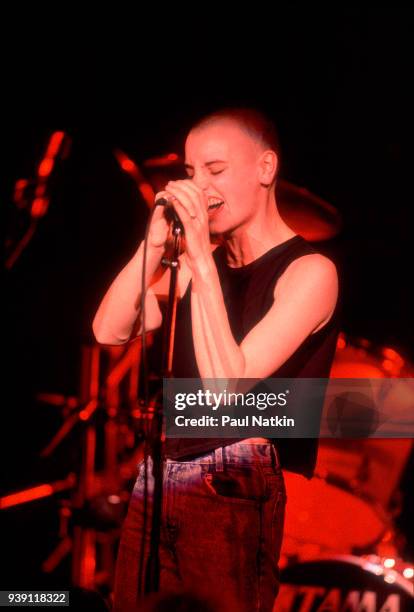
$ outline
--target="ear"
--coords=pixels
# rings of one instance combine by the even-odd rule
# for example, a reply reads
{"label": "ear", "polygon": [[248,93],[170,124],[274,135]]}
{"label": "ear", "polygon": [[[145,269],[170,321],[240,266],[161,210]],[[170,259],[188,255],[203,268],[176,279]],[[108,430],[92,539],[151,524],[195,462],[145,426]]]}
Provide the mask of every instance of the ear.
{"label": "ear", "polygon": [[268,187],[274,182],[278,166],[278,160],[277,156],[275,152],[271,150],[265,150],[261,155],[259,159],[259,179],[262,186]]}

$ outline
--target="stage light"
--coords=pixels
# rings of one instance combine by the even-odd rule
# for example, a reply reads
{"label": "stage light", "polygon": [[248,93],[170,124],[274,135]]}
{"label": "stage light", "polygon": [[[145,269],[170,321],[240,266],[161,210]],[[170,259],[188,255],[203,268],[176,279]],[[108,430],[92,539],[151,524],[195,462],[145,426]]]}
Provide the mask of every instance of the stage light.
{"label": "stage light", "polygon": [[121,165],[122,169],[127,172],[132,172],[135,168],[135,164],[130,159],[126,158],[122,160]]}
{"label": "stage light", "polygon": [[38,176],[44,178],[48,177],[50,175],[54,165],[54,160],[51,158],[44,158],[40,164],[38,170]]}

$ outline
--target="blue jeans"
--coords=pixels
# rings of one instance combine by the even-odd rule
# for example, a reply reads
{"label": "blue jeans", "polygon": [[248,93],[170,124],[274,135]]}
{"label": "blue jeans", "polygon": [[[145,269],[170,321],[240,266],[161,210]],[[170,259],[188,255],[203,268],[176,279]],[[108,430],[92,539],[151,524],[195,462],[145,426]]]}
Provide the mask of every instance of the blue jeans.
{"label": "blue jeans", "polygon": [[[188,591],[208,594],[208,598],[224,604],[224,609],[242,612],[271,612],[279,585],[278,561],[281,545],[286,497],[283,475],[274,445],[239,442],[187,461],[166,460],[164,466],[163,503],[160,554],[160,591]],[[114,598],[114,609],[118,612],[140,609],[136,604],[138,579],[139,554],[142,540],[144,476],[144,463],[141,462],[122,533],[117,563]],[[151,501],[148,507],[149,517],[145,536],[146,554],[148,548],[151,511]],[[148,479],[148,491],[152,494],[153,482],[150,468]]]}

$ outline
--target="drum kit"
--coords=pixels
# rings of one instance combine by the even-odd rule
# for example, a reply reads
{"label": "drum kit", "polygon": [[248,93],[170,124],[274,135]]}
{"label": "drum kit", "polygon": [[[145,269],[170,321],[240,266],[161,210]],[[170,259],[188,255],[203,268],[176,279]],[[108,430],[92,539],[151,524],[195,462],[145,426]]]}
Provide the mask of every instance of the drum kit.
{"label": "drum kit", "polygon": [[[348,440],[321,440],[315,477],[311,480],[289,472],[285,473],[288,500],[285,522],[285,534],[281,552],[282,588],[274,608],[279,612],[294,610],[394,611],[412,609],[414,568],[399,559],[401,546],[394,519],[400,510],[399,485],[412,448],[411,439],[370,439]],[[143,417],[138,400],[139,341],[126,347],[107,348],[87,347],[85,354],[80,398],[62,402],[66,416],[64,424],[42,453],[48,457],[75,426],[83,423],[83,466],[79,475],[70,474],[66,480],[48,484],[0,499],[0,509],[42,497],[31,492],[43,487],[44,496],[66,490],[73,491],[71,499],[62,505],[62,540],[44,563],[44,571],[52,571],[70,550],[73,557],[72,576],[75,586],[94,588],[111,581],[114,567],[114,550],[122,515],[118,509],[127,497],[127,485],[133,479],[135,466],[140,456],[138,425]],[[341,215],[332,205],[301,187],[279,179],[277,189],[277,197],[281,215],[290,227],[309,241],[326,241],[338,235],[342,227]],[[331,375],[335,378],[412,378],[414,370],[393,348],[378,347],[366,339],[350,338],[341,333]],[[172,154],[146,160],[139,166],[122,151],[116,150],[114,154],[122,170],[134,180],[142,197],[149,207],[153,206],[155,192],[161,190],[167,181],[181,176],[181,161],[178,155]],[[97,434],[93,416],[102,407],[105,414],[103,433]],[[97,515],[107,527],[99,530],[94,523]],[[73,522],[72,534],[67,533],[70,516]],[[104,438],[103,450],[98,448],[98,437]],[[48,396],[43,396],[44,401],[54,401]],[[77,520],[88,514],[87,520]]]}
{"label": "drum kit", "polygon": [[[288,501],[286,511],[284,540],[281,553],[282,585],[274,612],[283,612],[312,610],[352,611],[363,610],[401,612],[414,609],[414,564],[406,563],[400,559],[401,537],[395,527],[395,520],[401,509],[400,481],[412,448],[412,439],[321,439],[315,475],[310,481],[296,474],[285,472]],[[394,349],[374,346],[368,339],[349,338],[341,333],[331,373],[333,378],[385,378],[391,376],[413,378],[414,370]],[[411,402],[414,406],[414,396],[411,392]]]}
{"label": "drum kit", "polygon": [[383,612],[409,612],[413,610],[413,597],[412,582],[405,576],[412,576],[404,569],[384,566],[375,558],[366,558],[343,555],[334,555],[330,557],[310,560],[288,566],[283,571],[281,588],[274,608],[274,612],[314,612],[318,611]]}

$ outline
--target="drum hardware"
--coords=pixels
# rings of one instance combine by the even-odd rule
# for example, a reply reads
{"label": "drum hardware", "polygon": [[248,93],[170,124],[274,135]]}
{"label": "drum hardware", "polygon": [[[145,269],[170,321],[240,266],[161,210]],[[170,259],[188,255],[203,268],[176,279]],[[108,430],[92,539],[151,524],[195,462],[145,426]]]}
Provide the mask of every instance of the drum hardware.
{"label": "drum hardware", "polygon": [[[285,532],[281,558],[286,565],[290,560],[305,560],[321,554],[361,554],[375,551],[395,555],[401,547],[401,537],[394,525],[394,518],[400,511],[399,483],[412,448],[412,439],[320,439],[315,477],[309,481],[300,475],[285,472],[288,501],[286,509]],[[409,389],[409,380],[414,374],[414,367],[393,348],[377,346],[365,338],[354,339],[341,333],[331,373],[332,378],[384,378],[384,394],[389,393],[385,400],[391,403],[395,400],[392,389],[388,393],[385,379],[391,376],[407,378],[407,401],[414,397],[414,390]]]}
{"label": "drum hardware", "polygon": [[[0,498],[0,509],[11,508],[20,504],[70,491],[70,497],[59,500],[59,542],[41,566],[45,573],[53,572],[69,553],[72,558],[72,584],[77,587],[88,589],[105,586],[111,589],[114,572],[116,545],[121,525],[129,499],[131,484],[136,478],[136,467],[142,457],[142,449],[139,444],[144,417],[141,412],[138,397],[140,358],[140,339],[126,346],[114,347],[87,346],[82,348],[82,360],[80,390],[79,397],[66,398],[56,394],[39,394],[38,399],[60,407],[64,419],[61,427],[42,451],[42,457],[51,457],[72,430],[81,440],[82,457],[79,472],[70,474],[61,480],[36,486]],[[153,335],[148,334],[147,342],[151,346]]]}
{"label": "drum hardware", "polygon": [[413,567],[390,558],[382,560],[377,557],[359,557],[343,555],[336,555],[317,558],[288,566],[281,573],[281,586],[274,608],[274,612],[315,612],[319,610],[358,612],[363,610],[368,612],[410,612],[414,606],[414,589],[412,580],[404,576],[404,570],[409,577],[414,572]]}

